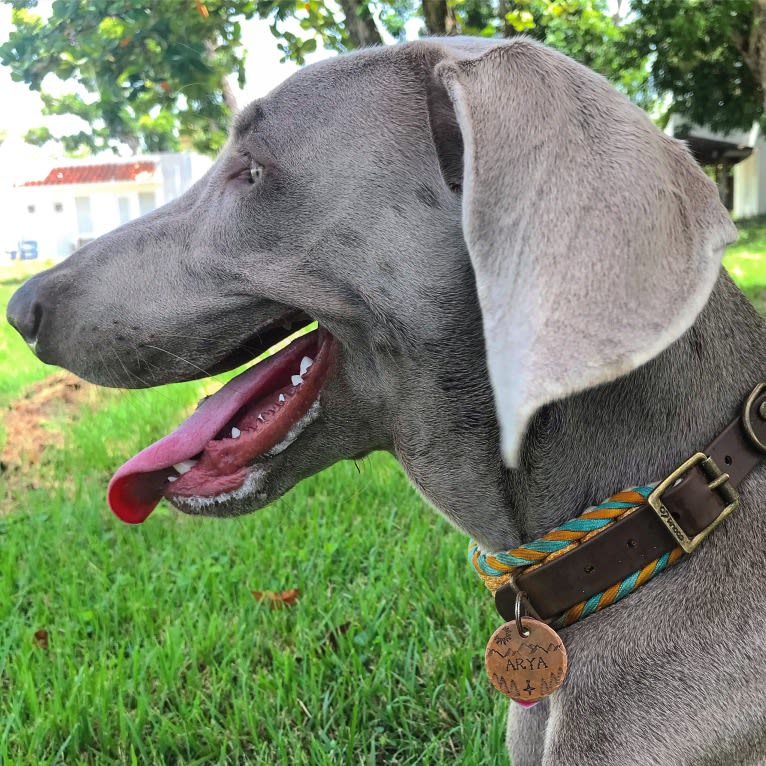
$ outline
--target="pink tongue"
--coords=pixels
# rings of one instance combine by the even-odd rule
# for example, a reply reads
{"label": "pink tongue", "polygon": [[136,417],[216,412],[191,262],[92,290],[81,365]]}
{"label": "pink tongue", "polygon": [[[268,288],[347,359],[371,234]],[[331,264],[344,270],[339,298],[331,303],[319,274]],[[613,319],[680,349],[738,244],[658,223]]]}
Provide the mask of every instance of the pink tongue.
{"label": "pink tongue", "polygon": [[160,501],[171,467],[202,452],[205,447],[243,406],[276,387],[284,373],[285,365],[299,359],[316,343],[317,333],[313,332],[296,340],[285,349],[252,367],[230,381],[216,393],[204,401],[193,414],[174,431],[143,450],[120,467],[111,479],[107,491],[107,500],[112,511],[124,522],[136,524],[144,521]]}

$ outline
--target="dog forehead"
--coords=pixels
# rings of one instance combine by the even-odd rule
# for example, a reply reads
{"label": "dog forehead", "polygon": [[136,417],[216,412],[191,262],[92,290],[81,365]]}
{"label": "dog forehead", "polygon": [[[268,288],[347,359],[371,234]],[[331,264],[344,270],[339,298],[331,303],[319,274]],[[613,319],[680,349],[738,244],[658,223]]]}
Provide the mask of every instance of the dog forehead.
{"label": "dog forehead", "polygon": [[303,67],[266,95],[244,108],[235,118],[232,131],[233,145],[247,145],[256,137],[276,155],[304,157],[313,152],[316,159],[330,159],[341,149],[350,156],[377,148],[381,152],[391,151],[391,140],[419,147],[417,136],[426,123],[426,85],[429,69],[445,58],[459,59],[479,56],[498,42],[482,39],[455,37],[451,38],[432,38],[360,50],[340,55]]}
{"label": "dog forehead", "polygon": [[235,139],[243,139],[254,131],[297,127],[303,123],[312,122],[341,113],[356,111],[355,105],[374,97],[374,93],[397,87],[400,78],[386,74],[387,62],[392,56],[392,48],[382,48],[351,55],[342,55],[307,66],[293,74],[264,97],[248,105],[235,118],[233,132]]}
{"label": "dog forehead", "polygon": [[294,133],[306,126],[335,119],[373,122],[380,124],[390,118],[402,118],[402,112],[412,107],[412,94],[424,86],[424,64],[448,57],[458,58],[479,55],[491,47],[493,42],[482,39],[455,37],[451,38],[432,38],[386,46],[367,48],[336,56],[303,67],[263,97],[243,109],[235,119],[233,133],[234,139],[244,139],[254,131]]}

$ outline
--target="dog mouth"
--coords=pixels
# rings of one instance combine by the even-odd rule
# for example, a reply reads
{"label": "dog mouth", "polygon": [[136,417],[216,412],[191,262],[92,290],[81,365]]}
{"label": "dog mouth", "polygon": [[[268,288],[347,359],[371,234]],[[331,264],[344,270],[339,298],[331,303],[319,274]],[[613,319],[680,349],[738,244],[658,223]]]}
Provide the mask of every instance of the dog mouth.
{"label": "dog mouth", "polygon": [[[174,431],[140,452],[120,467],[109,483],[107,497],[110,508],[121,521],[134,524],[143,522],[163,497],[182,510],[194,513],[204,507],[227,501],[238,494],[250,494],[257,479],[264,474],[264,463],[287,448],[319,414],[319,397],[335,359],[335,340],[325,329],[318,328],[294,340],[286,347],[262,360],[225,384],[219,391],[201,401],[194,413]],[[271,325],[268,331],[250,339],[212,368],[221,371],[260,355],[290,335],[297,319],[307,318],[305,314],[292,312]]]}

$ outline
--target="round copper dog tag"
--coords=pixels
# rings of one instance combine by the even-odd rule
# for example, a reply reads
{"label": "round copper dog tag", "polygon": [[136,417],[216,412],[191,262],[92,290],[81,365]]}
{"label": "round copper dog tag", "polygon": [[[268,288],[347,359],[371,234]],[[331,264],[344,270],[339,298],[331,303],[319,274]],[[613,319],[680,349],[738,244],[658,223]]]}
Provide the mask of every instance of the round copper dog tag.
{"label": "round copper dog tag", "polygon": [[561,638],[553,629],[543,622],[527,617],[521,617],[521,625],[530,633],[526,636],[519,635],[515,622],[508,622],[497,629],[490,638],[486,649],[485,662],[490,682],[503,694],[515,700],[526,702],[538,701],[555,691],[563,682],[567,669],[567,654]]}

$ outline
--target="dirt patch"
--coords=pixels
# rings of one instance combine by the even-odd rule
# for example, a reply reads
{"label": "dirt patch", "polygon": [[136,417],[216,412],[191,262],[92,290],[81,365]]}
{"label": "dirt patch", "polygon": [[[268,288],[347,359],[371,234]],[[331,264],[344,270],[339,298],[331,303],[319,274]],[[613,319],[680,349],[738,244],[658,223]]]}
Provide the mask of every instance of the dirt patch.
{"label": "dirt patch", "polygon": [[96,405],[98,388],[80,379],[68,372],[63,371],[28,386],[19,397],[12,402],[4,416],[5,443],[0,454],[0,470],[6,490],[38,488],[39,468],[44,459],[44,450],[49,447],[60,448],[64,446],[64,430],[68,422],[78,417],[83,406],[89,403]]}

